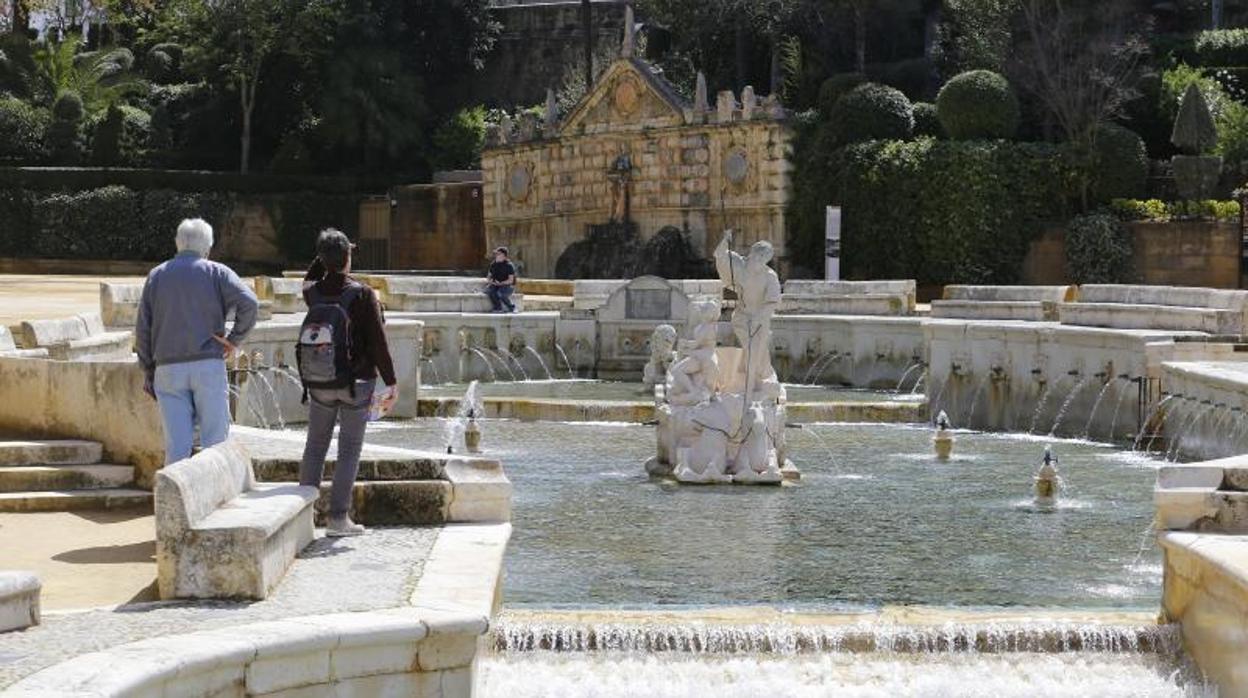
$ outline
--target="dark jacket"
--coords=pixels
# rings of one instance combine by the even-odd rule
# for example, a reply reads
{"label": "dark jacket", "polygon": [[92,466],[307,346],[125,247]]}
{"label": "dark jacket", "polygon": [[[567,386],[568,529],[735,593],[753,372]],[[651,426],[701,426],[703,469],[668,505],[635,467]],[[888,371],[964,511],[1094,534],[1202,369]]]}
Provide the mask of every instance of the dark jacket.
{"label": "dark jacket", "polygon": [[348,311],[351,327],[352,352],[351,359],[353,374],[357,380],[375,380],[379,373],[386,386],[395,386],[396,380],[393,364],[384,330],[384,315],[373,289],[339,272],[328,272],[318,258],[309,269],[304,280],[304,300],[308,302],[308,291],[313,285],[322,296],[340,296],[346,283],[357,284],[361,289]]}

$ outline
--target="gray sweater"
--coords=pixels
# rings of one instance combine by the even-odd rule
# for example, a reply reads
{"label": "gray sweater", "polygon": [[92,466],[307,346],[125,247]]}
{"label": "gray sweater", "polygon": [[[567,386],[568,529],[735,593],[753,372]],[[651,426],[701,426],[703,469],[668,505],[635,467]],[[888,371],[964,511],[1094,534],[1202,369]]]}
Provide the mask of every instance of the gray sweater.
{"label": "gray sweater", "polygon": [[214,339],[214,335],[225,335],[226,317],[232,309],[236,320],[226,339],[238,346],[255,325],[258,302],[253,290],[244,285],[236,273],[224,265],[210,261],[193,252],[180,252],[175,257],[151,270],[143,290],[136,327],[137,353],[141,364],[150,376],[157,366],[222,357],[222,346]]}

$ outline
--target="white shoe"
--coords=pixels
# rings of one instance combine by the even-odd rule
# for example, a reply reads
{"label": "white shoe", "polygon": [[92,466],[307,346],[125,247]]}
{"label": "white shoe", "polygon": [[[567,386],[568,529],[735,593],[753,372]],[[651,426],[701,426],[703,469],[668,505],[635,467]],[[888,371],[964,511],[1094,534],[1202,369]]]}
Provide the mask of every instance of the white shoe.
{"label": "white shoe", "polygon": [[331,538],[356,536],[363,535],[367,529],[363,526],[352,521],[349,516],[344,515],[343,517],[336,519],[331,519],[326,528],[326,536]]}

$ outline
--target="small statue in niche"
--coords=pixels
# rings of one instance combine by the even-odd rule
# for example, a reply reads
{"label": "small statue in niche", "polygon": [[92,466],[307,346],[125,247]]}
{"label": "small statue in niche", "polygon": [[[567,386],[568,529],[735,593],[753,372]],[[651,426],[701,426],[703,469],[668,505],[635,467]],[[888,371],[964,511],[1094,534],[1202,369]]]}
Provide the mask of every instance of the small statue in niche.
{"label": "small statue in niche", "polygon": [[631,156],[626,152],[621,152],[614,160],[608,169],[607,176],[612,185],[612,201],[610,217],[610,223],[628,223],[630,215],[630,188],[632,171]]}

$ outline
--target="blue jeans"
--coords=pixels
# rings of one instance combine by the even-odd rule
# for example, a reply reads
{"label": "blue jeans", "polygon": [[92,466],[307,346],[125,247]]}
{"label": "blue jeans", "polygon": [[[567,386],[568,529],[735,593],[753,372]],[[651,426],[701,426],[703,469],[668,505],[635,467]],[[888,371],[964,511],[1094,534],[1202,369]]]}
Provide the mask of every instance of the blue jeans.
{"label": "blue jeans", "polygon": [[228,384],[225,363],[223,359],[208,359],[199,361],[162,365],[156,368],[153,385],[163,419],[165,439],[165,465],[190,457],[192,451],[195,427],[199,426],[201,447],[206,448],[225,441],[229,435],[230,417],[228,401]]}
{"label": "blue jeans", "polygon": [[515,287],[509,285],[499,286],[491,285],[487,287],[486,293],[493,305],[493,310],[497,311],[505,309],[508,312],[514,312],[515,308],[510,299]]}

